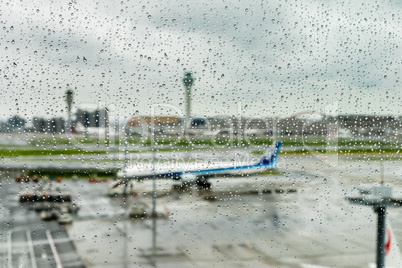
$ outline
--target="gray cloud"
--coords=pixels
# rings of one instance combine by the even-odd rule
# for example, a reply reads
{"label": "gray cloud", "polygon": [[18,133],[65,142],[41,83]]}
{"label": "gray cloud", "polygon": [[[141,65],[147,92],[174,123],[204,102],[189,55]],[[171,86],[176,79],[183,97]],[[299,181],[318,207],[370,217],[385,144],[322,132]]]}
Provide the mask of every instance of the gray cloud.
{"label": "gray cloud", "polygon": [[400,105],[402,94],[399,88],[402,52],[400,46],[401,32],[400,4],[396,1],[387,3],[355,2],[335,2],[294,1],[263,3],[207,3],[200,1],[164,3],[155,1],[134,3],[128,2],[61,1],[47,5],[39,3],[2,3],[3,32],[0,47],[2,51],[1,85],[2,89],[0,116],[8,116],[17,112],[24,115],[62,116],[65,105],[63,95],[68,85],[76,89],[76,103],[104,102],[116,104],[116,112],[125,115],[134,113],[149,114],[151,104],[163,102],[182,107],[183,87],[181,81],[184,71],[192,70],[195,77],[193,111],[198,115],[237,114],[237,102],[242,102],[244,115],[255,116],[288,115],[306,109],[322,109],[326,105],[338,100],[341,113],[367,113],[402,114]]}

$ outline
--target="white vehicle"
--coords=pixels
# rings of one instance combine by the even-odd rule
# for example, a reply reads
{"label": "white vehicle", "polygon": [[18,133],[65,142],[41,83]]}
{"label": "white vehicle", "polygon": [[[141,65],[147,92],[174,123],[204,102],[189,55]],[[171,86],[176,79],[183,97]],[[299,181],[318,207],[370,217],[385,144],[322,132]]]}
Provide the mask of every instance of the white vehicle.
{"label": "white vehicle", "polygon": [[[126,187],[124,181],[125,180],[119,180],[115,181],[109,185],[108,194],[110,196],[115,196],[123,194],[125,190],[124,188]],[[126,193],[129,194],[135,194],[133,182],[131,181],[130,180],[127,184]]]}
{"label": "white vehicle", "polygon": [[43,221],[44,220],[51,220],[56,219],[57,215],[56,211],[54,210],[45,210],[40,213],[40,216]]}
{"label": "white vehicle", "polygon": [[58,222],[61,224],[68,224],[72,223],[73,219],[73,217],[68,213],[63,213],[65,214],[60,214],[58,218]]}
{"label": "white vehicle", "polygon": [[129,213],[128,211],[129,217],[134,218],[140,218],[146,215],[146,209],[144,205],[132,205],[129,209]]}

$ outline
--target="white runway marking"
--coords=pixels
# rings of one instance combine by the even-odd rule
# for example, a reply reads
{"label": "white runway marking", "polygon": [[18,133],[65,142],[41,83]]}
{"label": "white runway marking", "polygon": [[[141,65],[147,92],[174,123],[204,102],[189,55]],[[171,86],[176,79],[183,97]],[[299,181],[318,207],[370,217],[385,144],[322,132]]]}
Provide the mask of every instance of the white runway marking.
{"label": "white runway marking", "polygon": [[46,235],[49,241],[49,244],[51,248],[53,254],[57,265],[57,268],[62,268],[61,260],[60,259],[56,248],[52,237],[49,230],[47,230],[46,233]]}
{"label": "white runway marking", "polygon": [[28,245],[31,258],[32,267],[35,268],[37,268],[33,247],[32,238],[29,230],[28,229],[26,233],[27,235]]}
{"label": "white runway marking", "polygon": [[9,232],[8,230],[7,237],[7,253],[8,263],[8,267],[12,267],[12,245],[11,238],[12,230],[10,230]]}

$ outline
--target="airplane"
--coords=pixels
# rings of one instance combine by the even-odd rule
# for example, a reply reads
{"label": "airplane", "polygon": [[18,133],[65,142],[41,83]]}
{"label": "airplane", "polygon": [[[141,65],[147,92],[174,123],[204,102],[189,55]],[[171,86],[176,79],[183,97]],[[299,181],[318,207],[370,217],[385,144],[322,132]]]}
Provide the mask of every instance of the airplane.
{"label": "airplane", "polygon": [[147,167],[147,168],[137,166],[118,171],[117,175],[120,179],[112,183],[109,187],[109,195],[119,194],[124,186],[132,188],[132,184],[126,185],[127,181],[134,179],[138,180],[151,178],[154,176],[159,179],[163,178],[167,179],[180,180],[184,183],[188,183],[189,184],[195,182],[199,187],[210,188],[211,184],[206,180],[211,177],[222,176],[241,176],[263,172],[274,167],[282,144],[283,143],[279,141],[274,143],[272,147],[268,149],[267,153],[257,162],[238,165],[217,163],[216,164],[208,163],[184,163],[172,165],[158,165],[155,169]]}

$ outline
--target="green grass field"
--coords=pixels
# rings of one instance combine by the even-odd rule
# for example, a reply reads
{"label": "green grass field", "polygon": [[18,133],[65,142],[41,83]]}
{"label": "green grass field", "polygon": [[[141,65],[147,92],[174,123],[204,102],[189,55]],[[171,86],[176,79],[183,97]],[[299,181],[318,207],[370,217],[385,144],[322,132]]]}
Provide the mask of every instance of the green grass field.
{"label": "green grass field", "polygon": [[[87,155],[96,154],[100,155],[114,152],[115,145],[104,141],[100,142],[92,138],[81,139],[55,138],[44,138],[31,141],[29,147],[15,146],[11,148],[0,147],[0,157],[46,156],[81,155]],[[253,154],[262,154],[273,142],[272,138],[236,139],[221,139],[217,140],[205,139],[166,139],[160,138],[155,141],[158,151],[192,151],[201,147],[222,149],[232,148],[238,148],[259,147],[262,149],[252,151]],[[339,147],[348,146],[347,150],[338,150],[338,154],[359,153],[374,153],[378,154],[382,153],[395,154],[400,155],[401,141],[397,139],[387,138],[389,139],[377,140],[339,139],[331,142]],[[285,148],[291,149],[295,147],[307,146],[317,151],[323,149],[325,153],[325,148],[327,144],[325,137],[310,137],[306,138],[296,137],[283,137],[277,139],[282,141]],[[129,153],[135,153],[150,152],[151,140],[143,140],[136,138],[129,138],[127,141],[129,147],[132,145],[140,146],[141,149],[129,149]],[[309,152],[305,149],[296,148],[286,153],[290,154],[304,154]],[[97,145],[97,149],[82,149],[81,147],[87,144]],[[123,150],[123,141],[120,141],[120,151]],[[60,148],[60,145],[66,145],[66,148]],[[326,153],[334,153],[330,151]]]}
{"label": "green grass field", "polygon": [[[310,137],[303,139],[299,137],[284,137],[277,139],[282,141],[284,149],[280,154],[287,155],[296,155],[335,154],[353,159],[356,157],[366,160],[374,161],[383,160],[401,160],[401,140],[391,138],[380,140],[338,139],[334,145],[341,147],[337,151],[327,150],[327,140],[323,137]],[[89,155],[99,155],[114,154],[116,147],[109,142],[99,142],[95,139],[70,140],[66,138],[46,138],[32,141],[29,146],[25,146],[17,145],[10,148],[3,144],[0,148],[0,158],[4,161],[9,161],[14,158],[24,162],[24,157],[38,157],[38,161],[41,161],[41,156],[45,156],[49,157],[56,156],[60,157],[55,161],[69,160],[73,155],[78,160],[80,156]],[[223,150],[241,148],[245,149],[250,148],[251,154],[260,155],[266,152],[266,148],[272,144],[272,139],[268,138],[264,139],[260,138],[252,139],[233,140],[225,139],[213,140],[203,139],[157,139],[155,144],[158,152],[208,150]],[[111,169],[103,170],[63,170],[55,169],[53,170],[32,170],[28,172],[32,175],[37,174],[43,176],[55,176],[70,177],[74,176],[83,177],[93,176],[102,177],[113,177],[116,171]],[[132,138],[127,140],[129,153],[144,153],[152,151],[150,140],[143,140]],[[95,161],[114,161],[108,158],[98,157]],[[123,153],[124,147],[122,140],[119,147],[119,154]],[[266,175],[275,175],[277,171],[269,171]],[[92,144],[92,149],[84,149],[88,144]],[[129,149],[135,145],[137,149]],[[89,158],[82,161],[92,161]]]}

